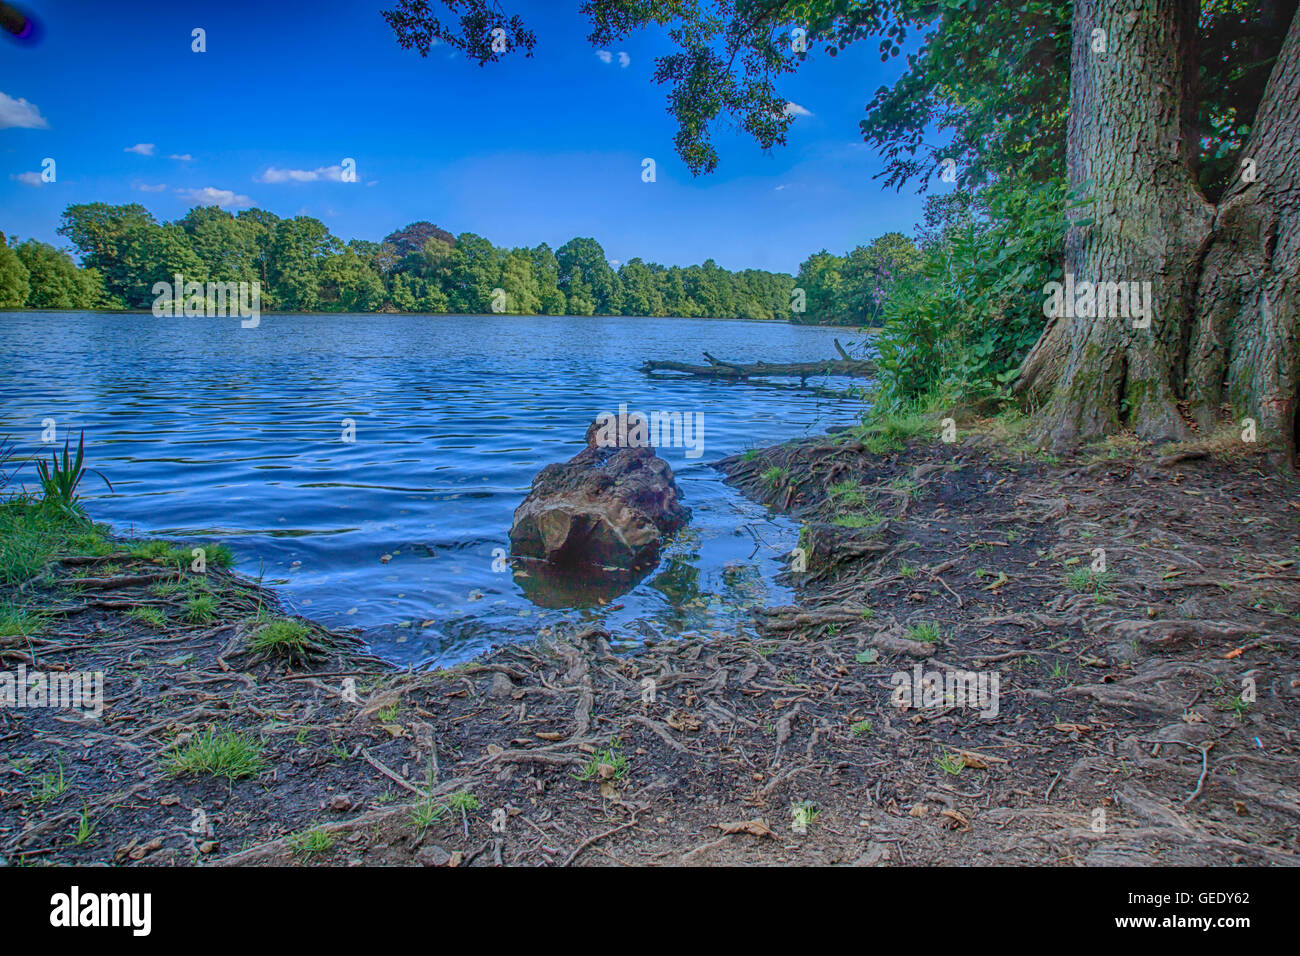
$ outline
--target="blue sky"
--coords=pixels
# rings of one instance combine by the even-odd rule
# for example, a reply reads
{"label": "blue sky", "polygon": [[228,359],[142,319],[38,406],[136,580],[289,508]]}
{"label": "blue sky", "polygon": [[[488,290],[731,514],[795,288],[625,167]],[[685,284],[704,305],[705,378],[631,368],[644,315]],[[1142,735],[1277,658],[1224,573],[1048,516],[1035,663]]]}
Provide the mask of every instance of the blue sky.
{"label": "blue sky", "polygon": [[[653,83],[654,57],[669,48],[663,36],[638,33],[609,51],[608,63],[585,41],[589,30],[575,0],[502,4],[524,16],[539,37],[534,55],[479,67],[436,47],[427,59],[401,49],[380,14],[389,0],[188,3],[20,0],[45,26],[40,42],[31,48],[0,42],[0,231],[65,245],[55,232],[62,209],[75,202],[143,203],[160,221],[177,218],[194,205],[216,201],[234,211],[254,204],[283,216],[316,215],[339,237],[377,240],[407,222],[428,219],[455,233],[471,230],[502,246],[560,244],[575,236],[594,236],[612,260],[643,259],[682,266],[712,258],[727,269],[761,268],[793,272],[807,255],[824,247],[839,253],[889,230],[911,233],[921,213],[922,196],[881,188],[879,157],[861,141],[857,125],[875,89],[896,79],[902,62],[881,63],[873,40],[832,58],[819,53],[780,88],[802,110],[785,146],[765,155],[748,137],[718,130],[719,171],[694,179],[672,149],[675,126],[665,110],[666,89]],[[340,182],[337,168],[346,156],[356,160],[357,183]],[[57,182],[34,184],[46,157],[56,161]],[[191,52],[191,29],[206,30],[207,53]],[[642,159],[656,160],[657,182],[641,182]]]}

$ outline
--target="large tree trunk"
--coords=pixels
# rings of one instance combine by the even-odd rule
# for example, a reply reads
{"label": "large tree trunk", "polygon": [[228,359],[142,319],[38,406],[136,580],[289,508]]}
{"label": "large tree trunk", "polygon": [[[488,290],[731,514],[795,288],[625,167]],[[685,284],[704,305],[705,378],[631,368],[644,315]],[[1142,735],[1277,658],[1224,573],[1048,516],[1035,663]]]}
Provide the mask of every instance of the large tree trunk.
{"label": "large tree trunk", "polygon": [[[1066,236],[1065,271],[1076,283],[1151,282],[1153,315],[1146,329],[1125,318],[1105,315],[1053,319],[1023,365],[1020,388],[1043,407],[1041,438],[1062,451],[1129,426],[1142,438],[1158,442],[1188,437],[1191,420],[1207,430],[1222,421],[1225,403],[1235,419],[1254,418],[1259,435],[1294,462],[1298,372],[1297,286],[1300,262],[1300,155],[1300,12],[1292,23],[1259,108],[1243,159],[1253,159],[1254,182],[1237,180],[1216,209],[1200,193],[1193,167],[1197,2],[1187,0],[1075,0],[1066,170],[1071,186],[1089,199]],[[1093,48],[1102,30],[1106,52]]]}

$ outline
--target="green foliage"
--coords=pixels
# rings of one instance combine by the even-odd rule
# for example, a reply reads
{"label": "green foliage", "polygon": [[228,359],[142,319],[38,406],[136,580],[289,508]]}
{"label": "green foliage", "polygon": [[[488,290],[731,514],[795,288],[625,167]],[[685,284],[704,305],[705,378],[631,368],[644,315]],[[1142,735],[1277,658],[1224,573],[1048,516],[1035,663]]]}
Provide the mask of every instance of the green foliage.
{"label": "green foliage", "polygon": [[89,531],[86,521],[74,512],[53,507],[24,495],[0,502],[0,585],[20,585],[36,577],[58,553],[97,554],[101,548],[83,546],[102,539],[93,529]]}
{"label": "green foliage", "polygon": [[25,305],[29,308],[52,309],[97,309],[108,305],[107,296],[100,273],[93,268],[79,269],[69,254],[50,245],[29,239],[14,249],[28,271],[30,289]]}
{"label": "green foliage", "polygon": [[805,312],[792,314],[791,322],[802,324],[875,325],[880,321],[884,305],[899,285],[911,282],[920,272],[923,260],[922,253],[913,242],[898,232],[884,234],[865,246],[858,246],[845,256],[835,256],[823,249],[801,264],[795,285],[805,291]]}
{"label": "green foliage", "polygon": [[[30,285],[12,293],[13,305],[58,308],[152,307],[154,281],[172,282],[177,271],[189,282],[260,282],[263,310],[346,312],[405,312],[481,314],[499,310],[512,314],[632,315],[770,319],[789,318],[793,276],[750,269],[731,273],[710,260],[700,265],[671,268],[633,258],[614,271],[594,238],[576,238],[554,252],[544,243],[534,248],[504,249],[471,232],[454,236],[429,222],[414,222],[377,243],[354,240],[344,244],[320,221],[304,215],[285,220],[258,208],[233,215],[217,207],[195,207],[176,223],[158,224],[143,206],[69,205],[59,231],[77,247],[87,268],[77,269],[65,253],[34,242],[19,247],[36,268]],[[0,261],[0,304],[3,300],[4,263]],[[26,267],[17,259],[12,265],[15,278]]]}
{"label": "green foliage", "polygon": [[878,375],[877,409],[891,412],[939,394],[950,400],[1001,394],[1012,381],[1022,360],[1039,336],[1045,324],[1042,287],[1059,275],[1065,225],[1064,190],[1058,182],[1042,186],[987,189],[977,201],[960,204],[931,202],[926,223],[934,228],[926,241],[920,274],[898,286],[883,305],[884,325],[876,342]]}
{"label": "green foliage", "polygon": [[28,299],[30,290],[28,270],[17,253],[4,242],[0,242],[0,308],[21,308]]}
{"label": "green foliage", "polygon": [[31,519],[40,509],[19,505],[4,507],[0,512],[0,585],[19,585],[37,576],[53,556],[54,545],[42,521]]}
{"label": "green foliage", "polygon": [[84,467],[84,431],[80,434],[78,449],[73,459],[69,456],[70,438],[66,439],[61,458],[56,452],[51,452],[51,460],[47,462],[37,458],[36,467],[46,507],[73,517],[83,517],[84,513],[76,492],[86,471]]}

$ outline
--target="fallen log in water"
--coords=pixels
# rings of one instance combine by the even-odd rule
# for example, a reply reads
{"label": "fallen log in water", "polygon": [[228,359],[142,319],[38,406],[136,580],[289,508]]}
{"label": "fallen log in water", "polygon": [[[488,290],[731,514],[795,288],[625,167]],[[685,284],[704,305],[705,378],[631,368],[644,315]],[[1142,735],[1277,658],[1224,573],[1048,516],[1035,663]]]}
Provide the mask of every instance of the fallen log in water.
{"label": "fallen log in water", "polygon": [[867,378],[875,372],[874,363],[868,360],[852,359],[836,339],[835,345],[842,358],[811,362],[779,363],[758,362],[752,363],[738,363],[722,361],[705,351],[703,354],[709,365],[700,365],[671,361],[647,361],[640,367],[642,372],[677,372],[697,376],[741,381],[754,377],[798,377],[803,384],[808,377],[825,375]]}

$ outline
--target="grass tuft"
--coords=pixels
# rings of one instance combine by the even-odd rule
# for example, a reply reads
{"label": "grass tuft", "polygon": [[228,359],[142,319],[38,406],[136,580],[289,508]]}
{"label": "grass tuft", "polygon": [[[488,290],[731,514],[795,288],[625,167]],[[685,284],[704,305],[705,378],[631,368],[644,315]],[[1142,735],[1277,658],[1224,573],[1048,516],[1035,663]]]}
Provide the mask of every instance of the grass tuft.
{"label": "grass tuft", "polygon": [[291,619],[283,618],[270,621],[257,629],[249,639],[249,646],[251,650],[289,657],[301,656],[313,647],[309,630],[301,622]]}
{"label": "grass tuft", "polygon": [[250,737],[235,732],[210,730],[192,739],[172,753],[165,763],[165,770],[170,776],[189,775],[205,775],[233,780],[257,776],[265,770],[267,765],[262,753],[261,745]]}

